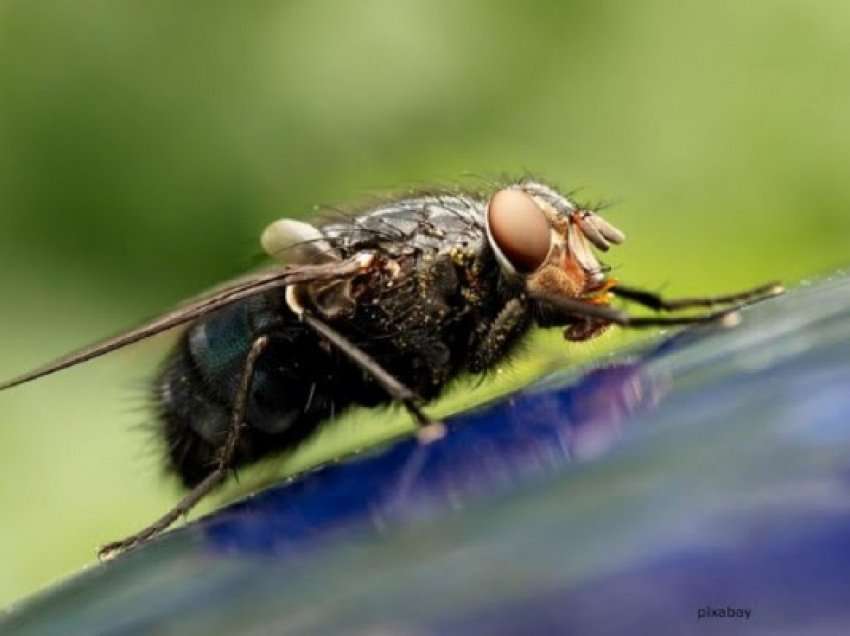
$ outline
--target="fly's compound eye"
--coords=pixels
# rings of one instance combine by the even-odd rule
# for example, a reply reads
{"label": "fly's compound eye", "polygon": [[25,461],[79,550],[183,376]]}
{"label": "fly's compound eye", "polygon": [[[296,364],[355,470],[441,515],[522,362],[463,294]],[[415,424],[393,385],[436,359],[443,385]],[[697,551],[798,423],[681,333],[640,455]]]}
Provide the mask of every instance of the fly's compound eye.
{"label": "fly's compound eye", "polygon": [[503,189],[494,194],[489,202],[486,215],[486,226],[488,238],[502,267],[510,271],[525,274],[533,272],[543,264],[550,251],[551,243],[551,227],[544,213],[530,195],[518,189]]}

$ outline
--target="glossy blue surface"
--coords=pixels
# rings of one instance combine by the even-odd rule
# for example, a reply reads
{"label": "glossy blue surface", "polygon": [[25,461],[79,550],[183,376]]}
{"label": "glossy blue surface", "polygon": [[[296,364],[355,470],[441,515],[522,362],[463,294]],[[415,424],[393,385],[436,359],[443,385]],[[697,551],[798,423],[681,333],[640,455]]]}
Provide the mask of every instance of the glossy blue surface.
{"label": "glossy blue surface", "polygon": [[[407,439],[270,489],[110,563],[94,568],[26,603],[0,621],[0,632],[20,634],[272,633],[441,634],[589,633],[610,634],[657,633],[850,634],[850,281],[835,279],[751,308],[738,328],[709,327],[686,331],[588,369],[564,371],[497,403],[451,419],[449,436],[425,447]],[[749,617],[719,617],[729,607]]]}

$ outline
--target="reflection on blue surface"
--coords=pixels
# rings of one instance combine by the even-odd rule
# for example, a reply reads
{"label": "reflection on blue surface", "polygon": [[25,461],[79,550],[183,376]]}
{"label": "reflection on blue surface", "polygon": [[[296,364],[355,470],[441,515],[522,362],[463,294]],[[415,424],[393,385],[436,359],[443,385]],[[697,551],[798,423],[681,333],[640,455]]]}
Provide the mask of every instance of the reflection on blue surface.
{"label": "reflection on blue surface", "polygon": [[641,374],[641,369],[654,355],[651,351],[632,362],[621,362],[593,370],[574,383],[535,390],[529,390],[488,407],[454,418],[448,423],[449,435],[425,446],[410,438],[371,456],[328,467],[292,484],[275,488],[242,503],[203,524],[214,548],[233,553],[243,551],[282,555],[316,543],[325,535],[351,528],[377,527],[383,532],[389,524],[427,517],[461,505],[464,501],[508,492],[535,477],[556,472],[573,461],[594,458],[616,442],[628,417],[656,403],[661,390],[657,381]]}
{"label": "reflection on blue surface", "polygon": [[[582,373],[566,371],[483,409],[451,419],[448,436],[424,447],[408,439],[312,473],[237,504],[63,584],[0,619],[1,633],[30,634],[509,634],[525,633],[628,634],[641,633],[850,634],[850,282],[841,278],[748,309],[740,328],[690,330]],[[706,608],[748,609],[748,618],[699,615]]]}

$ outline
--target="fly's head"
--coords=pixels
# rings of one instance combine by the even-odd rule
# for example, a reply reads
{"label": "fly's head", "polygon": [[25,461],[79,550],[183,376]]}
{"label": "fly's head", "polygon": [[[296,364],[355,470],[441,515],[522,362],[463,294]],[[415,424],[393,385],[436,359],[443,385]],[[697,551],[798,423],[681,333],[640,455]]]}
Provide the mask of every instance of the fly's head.
{"label": "fly's head", "polygon": [[[593,248],[605,251],[624,240],[624,234],[591,210],[582,209],[548,186],[534,182],[524,182],[497,191],[489,200],[486,210],[486,228],[487,238],[504,276],[520,283],[531,300],[555,296],[565,297],[599,305],[608,305],[611,299],[609,290],[616,282],[606,276],[606,270],[596,257]],[[596,325],[562,316],[560,320],[550,317],[546,324],[572,325],[565,334],[569,339],[579,340],[594,336]]]}

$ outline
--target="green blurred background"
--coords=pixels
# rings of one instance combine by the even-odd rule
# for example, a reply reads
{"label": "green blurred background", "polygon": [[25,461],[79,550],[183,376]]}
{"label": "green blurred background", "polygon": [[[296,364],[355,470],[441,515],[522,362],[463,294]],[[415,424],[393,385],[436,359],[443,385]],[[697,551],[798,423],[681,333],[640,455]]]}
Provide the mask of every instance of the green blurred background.
{"label": "green blurred background", "polygon": [[[1,376],[10,376],[101,336],[111,334],[256,263],[257,236],[266,223],[281,216],[309,215],[316,204],[344,202],[377,191],[477,174],[535,172],[588,198],[617,201],[605,215],[628,233],[629,243],[609,256],[619,278],[674,294],[727,291],[776,278],[798,284],[850,262],[850,4],[843,2],[494,2],[482,1],[143,2],[45,0],[0,3],[0,288],[3,297]],[[137,529],[171,505],[178,490],[160,475],[157,444],[145,430],[145,381],[173,338],[168,335],[0,396],[0,505],[0,607],[92,561],[96,546]],[[515,386],[557,365],[598,356],[623,342],[616,334],[584,346],[566,346],[557,333],[537,335],[525,353],[492,382],[437,405],[441,414]],[[360,411],[323,435],[299,457],[273,462],[243,478],[243,488],[409,426],[401,413]]]}

